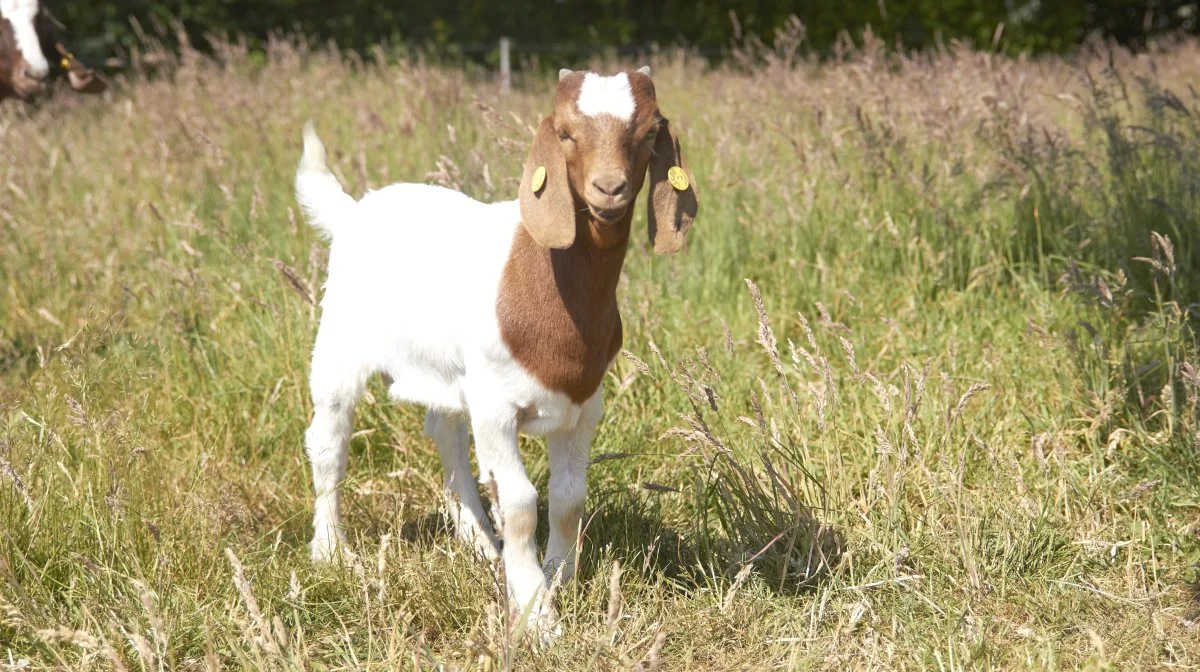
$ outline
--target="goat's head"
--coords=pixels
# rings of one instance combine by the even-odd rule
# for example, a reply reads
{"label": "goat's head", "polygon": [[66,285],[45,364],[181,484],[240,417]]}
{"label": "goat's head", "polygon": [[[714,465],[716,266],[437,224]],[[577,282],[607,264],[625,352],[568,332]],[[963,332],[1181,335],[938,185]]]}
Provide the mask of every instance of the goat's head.
{"label": "goat's head", "polygon": [[50,65],[42,49],[37,27],[40,8],[37,0],[0,0],[0,85],[5,85],[21,98],[29,98],[41,91],[44,82],[50,74]]}
{"label": "goat's head", "polygon": [[10,93],[20,98],[28,100],[45,91],[48,79],[59,69],[63,72],[74,90],[86,93],[98,93],[106,89],[104,81],[79,61],[58,41],[55,21],[36,0],[0,0],[0,99]]}
{"label": "goat's head", "polygon": [[594,239],[609,244],[625,243],[634,205],[648,173],[650,180],[648,219],[649,237],[657,253],[672,253],[681,248],[699,207],[694,180],[683,158],[678,137],[659,109],[649,67],[645,67],[607,77],[588,72],[560,71],[553,115],[542,119],[524,170],[519,194],[522,219],[530,235],[543,247],[566,248],[574,244],[578,222],[586,222]]}

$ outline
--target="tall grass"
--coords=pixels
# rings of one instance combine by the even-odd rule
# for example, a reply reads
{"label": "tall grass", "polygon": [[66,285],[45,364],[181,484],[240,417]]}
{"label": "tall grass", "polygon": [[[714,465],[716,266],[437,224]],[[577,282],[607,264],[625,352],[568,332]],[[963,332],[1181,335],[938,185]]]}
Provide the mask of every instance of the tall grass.
{"label": "tall grass", "polygon": [[[418,60],[361,59],[279,38],[261,55],[224,43],[213,59],[146,48],[106,100],[58,97],[46,105],[0,110],[0,665],[38,669],[424,669],[1101,668],[1196,666],[1197,467],[1196,274],[1196,42],[1180,41],[1137,56],[1096,44],[1073,60],[1007,58],[954,45],[921,55],[891,55],[873,38],[821,65],[799,57],[800,25],[769,47],[748,44],[731,66],[710,70],[681,52],[652,59],[662,109],[677,125],[706,201],[686,254],[660,259],[636,235],[620,290],[627,342],[605,383],[608,410],[593,449],[581,579],[560,592],[565,634],[553,648],[532,651],[504,607],[496,569],[475,561],[444,532],[437,453],[421,435],[421,410],[390,405],[376,382],[358,412],[346,506],[357,566],[314,569],[305,558],[311,501],[302,434],[309,415],[305,376],[326,257],[323,244],[299,219],[290,189],[304,119],[318,121],[337,173],[354,194],[398,180],[438,182],[486,200],[512,197],[533,125],[548,107],[552,80],[531,77],[507,96],[486,78]],[[521,444],[536,482],[547,478],[540,441]]]}

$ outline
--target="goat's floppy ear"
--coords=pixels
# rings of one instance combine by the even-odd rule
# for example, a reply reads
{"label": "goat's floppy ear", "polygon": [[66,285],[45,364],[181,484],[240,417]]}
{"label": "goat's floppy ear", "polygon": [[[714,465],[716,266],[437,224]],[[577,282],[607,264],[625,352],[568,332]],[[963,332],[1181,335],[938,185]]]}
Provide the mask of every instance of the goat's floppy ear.
{"label": "goat's floppy ear", "polygon": [[541,122],[525,166],[519,190],[519,204],[523,225],[531,236],[540,246],[548,248],[569,248],[574,241],[575,231],[574,202],[569,182],[565,158],[551,118],[546,116]]}
{"label": "goat's floppy ear", "polygon": [[60,42],[55,42],[55,50],[60,57],[60,67],[66,70],[69,84],[76,92],[98,94],[106,90],[107,85],[103,79],[80,61]]}
{"label": "goat's floppy ear", "polygon": [[650,191],[648,202],[648,238],[658,254],[672,254],[683,247],[688,229],[692,226],[698,210],[698,197],[694,178],[683,156],[678,138],[668,121],[663,120],[656,137],[649,165]]}

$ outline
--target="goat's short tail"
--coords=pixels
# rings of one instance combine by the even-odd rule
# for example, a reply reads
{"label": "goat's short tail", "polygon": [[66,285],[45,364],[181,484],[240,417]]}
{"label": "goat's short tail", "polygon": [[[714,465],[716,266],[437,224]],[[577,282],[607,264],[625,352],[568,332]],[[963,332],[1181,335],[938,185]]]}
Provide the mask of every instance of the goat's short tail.
{"label": "goat's short tail", "polygon": [[355,202],[346,192],[327,166],[325,148],[315,131],[313,124],[310,119],[303,127],[303,153],[297,171],[295,182],[296,198],[311,224],[331,239],[344,219],[346,213]]}

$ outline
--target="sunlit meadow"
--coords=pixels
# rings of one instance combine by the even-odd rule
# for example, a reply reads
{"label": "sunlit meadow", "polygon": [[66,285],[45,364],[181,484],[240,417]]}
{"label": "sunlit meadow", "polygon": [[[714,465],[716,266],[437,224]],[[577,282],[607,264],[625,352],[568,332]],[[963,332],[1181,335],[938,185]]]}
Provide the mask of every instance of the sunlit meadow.
{"label": "sunlit meadow", "polygon": [[[550,106],[553,76],[527,75],[507,94],[485,72],[378,53],[362,59],[278,39],[262,54],[224,43],[213,58],[146,47],[103,100],[61,94],[46,105],[0,107],[0,669],[736,669],[1193,668],[1200,664],[1194,584],[1200,552],[1200,465],[1194,304],[1200,300],[1200,43],[1169,43],[1141,56],[1092,44],[1075,57],[1020,60],[953,45],[923,56],[890,56],[870,36],[821,65],[795,56],[795,31],[770,48],[748,44],[719,69],[677,52],[650,55],[663,112],[676,124],[700,188],[701,212],[686,252],[657,258],[638,228],[619,289],[627,348],[605,380],[607,413],[593,448],[581,579],[559,591],[564,633],[550,648],[533,649],[504,603],[498,571],[455,546],[438,506],[441,477],[436,449],[421,433],[422,410],[388,403],[377,380],[358,412],[346,501],[348,536],[361,561],[345,568],[314,568],[307,557],[312,492],[301,438],[309,417],[307,363],[327,249],[300,217],[291,190],[303,120],[314,119],[351,194],[400,180],[442,183],[486,200],[512,198],[533,127]],[[531,474],[544,493],[546,462],[540,439],[522,443]],[[605,58],[595,68],[642,65]]]}

